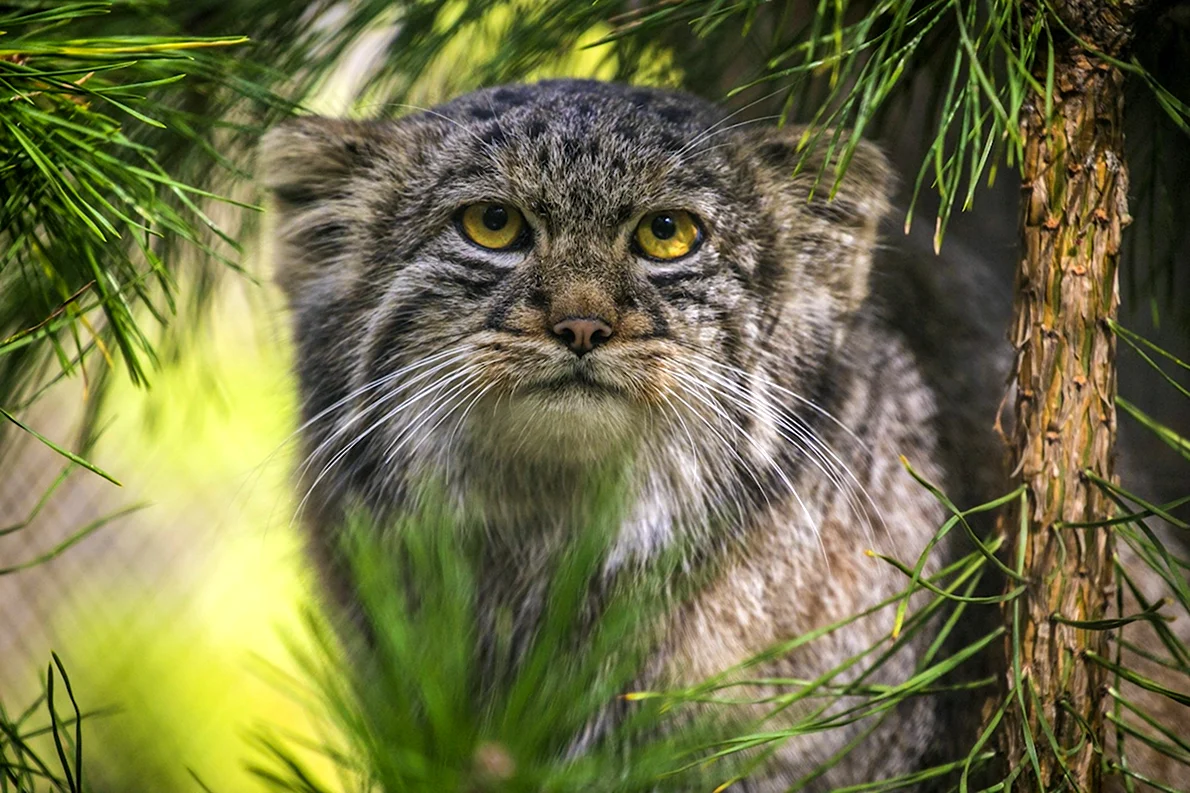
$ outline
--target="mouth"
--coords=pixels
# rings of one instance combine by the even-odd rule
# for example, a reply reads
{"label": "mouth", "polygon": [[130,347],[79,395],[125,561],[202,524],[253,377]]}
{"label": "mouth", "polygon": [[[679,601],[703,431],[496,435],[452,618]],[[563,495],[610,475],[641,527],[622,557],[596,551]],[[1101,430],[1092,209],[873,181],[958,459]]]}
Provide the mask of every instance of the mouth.
{"label": "mouth", "polygon": [[611,381],[594,367],[581,358],[565,371],[535,385],[533,389],[540,392],[561,394],[577,392],[586,394],[623,395],[624,389]]}
{"label": "mouth", "polygon": [[597,360],[588,355],[580,359],[567,360],[560,357],[541,363],[536,371],[526,362],[506,364],[509,379],[514,387],[508,398],[496,397],[477,411],[478,417],[472,426],[472,437],[479,446],[502,459],[511,455],[522,461],[536,461],[552,467],[571,468],[577,464],[584,466],[609,459],[640,439],[647,413],[632,390],[632,369],[620,367],[615,360]]}

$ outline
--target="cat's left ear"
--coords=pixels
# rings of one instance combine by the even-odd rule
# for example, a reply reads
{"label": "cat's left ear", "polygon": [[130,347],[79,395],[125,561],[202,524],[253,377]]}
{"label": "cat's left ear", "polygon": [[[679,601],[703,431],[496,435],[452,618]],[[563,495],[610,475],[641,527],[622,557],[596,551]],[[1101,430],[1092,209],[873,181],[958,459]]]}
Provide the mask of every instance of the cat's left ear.
{"label": "cat's left ear", "polygon": [[860,141],[850,157],[842,181],[836,180],[838,157],[850,134],[843,130],[832,153],[828,151],[835,129],[807,130],[806,126],[790,126],[779,129],[753,129],[746,133],[749,155],[760,178],[772,180],[764,194],[781,197],[779,206],[772,207],[792,236],[790,247],[799,253],[804,271],[830,286],[847,310],[855,309],[868,294],[868,281],[880,223],[889,210],[896,179],[881,149],[867,141]]}

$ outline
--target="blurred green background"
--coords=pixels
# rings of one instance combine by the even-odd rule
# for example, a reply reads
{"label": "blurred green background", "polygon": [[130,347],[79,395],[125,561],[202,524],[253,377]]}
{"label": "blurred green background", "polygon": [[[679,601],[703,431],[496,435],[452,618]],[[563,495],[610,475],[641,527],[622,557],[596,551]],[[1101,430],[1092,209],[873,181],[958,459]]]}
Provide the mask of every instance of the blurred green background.
{"label": "blurred green background", "polygon": [[[255,669],[254,655],[285,666],[284,635],[299,636],[298,608],[310,598],[310,581],[302,562],[287,479],[293,451],[287,440],[295,425],[287,347],[278,310],[246,283],[227,282],[203,338],[183,363],[165,366],[155,374],[152,389],[136,389],[118,377],[101,420],[103,432],[91,459],[123,481],[121,490],[83,472],[75,472],[57,492],[21,548],[5,547],[5,558],[31,557],[79,525],[76,516],[102,514],[144,501],[144,508],[106,525],[50,563],[0,580],[0,623],[23,626],[7,635],[0,696],[15,707],[34,698],[51,648],[62,657],[84,710],[114,707],[119,711],[92,720],[86,746],[92,780],[111,790],[189,790],[188,767],[216,790],[242,790],[246,734],[259,722],[268,721],[303,728],[304,712]],[[33,443],[17,453],[17,475],[4,477],[4,510],[19,516],[60,471],[60,460]],[[55,430],[78,408],[80,383],[71,381],[41,404]]]}

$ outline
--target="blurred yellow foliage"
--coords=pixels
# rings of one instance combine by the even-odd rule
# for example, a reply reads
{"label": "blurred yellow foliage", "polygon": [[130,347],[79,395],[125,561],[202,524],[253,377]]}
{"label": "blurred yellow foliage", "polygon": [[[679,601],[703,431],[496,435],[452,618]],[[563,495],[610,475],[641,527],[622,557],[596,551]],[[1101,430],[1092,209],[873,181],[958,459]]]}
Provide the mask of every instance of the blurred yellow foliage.
{"label": "blurred yellow foliage", "polygon": [[152,504],[118,529],[121,543],[143,544],[146,552],[125,570],[99,571],[78,582],[69,606],[56,618],[56,634],[64,638],[62,656],[85,708],[116,706],[120,712],[91,721],[83,743],[99,790],[199,790],[188,774],[189,768],[216,792],[252,787],[243,767],[252,750],[244,738],[261,723],[274,723],[313,736],[307,714],[255,669],[254,659],[291,668],[283,638],[301,638],[300,609],[311,600],[310,581],[303,568],[289,482],[294,446],[286,441],[296,424],[287,346],[261,332],[260,310],[228,295],[212,321],[207,339],[179,364],[161,369],[149,391],[138,391],[119,379],[107,403],[114,408],[94,456],[120,473],[129,491],[150,495]]}

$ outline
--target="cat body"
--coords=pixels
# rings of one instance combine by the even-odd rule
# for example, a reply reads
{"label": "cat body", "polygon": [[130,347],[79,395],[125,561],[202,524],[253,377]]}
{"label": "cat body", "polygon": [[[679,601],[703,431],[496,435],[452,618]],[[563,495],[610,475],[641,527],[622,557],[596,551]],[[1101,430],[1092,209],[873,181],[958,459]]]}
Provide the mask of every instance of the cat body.
{"label": "cat body", "polygon": [[[836,190],[830,168],[819,185],[824,144],[815,144],[798,174],[800,130],[744,126],[711,104],[682,93],[586,81],[554,81],[478,91],[435,109],[386,122],[295,119],[270,133],[263,150],[263,180],[276,197],[279,277],[293,309],[306,453],[300,488],[314,556],[340,606],[351,610],[350,588],[335,560],[335,530],[346,500],[360,500],[381,516],[407,506],[419,480],[433,478],[479,515],[506,563],[486,597],[531,620],[546,558],[566,540],[572,508],[595,473],[624,464],[630,502],[607,559],[608,576],[631,575],[678,546],[706,577],[691,595],[667,606],[659,648],[647,669],[654,682],[694,683],[805,633],[866,610],[906,588],[906,576],[868,551],[913,562],[948,514],[907,472],[902,456],[924,477],[948,487],[973,467],[998,468],[989,429],[963,437],[949,417],[948,392],[933,382],[916,346],[869,292],[878,225],[888,210],[892,178],[879,150],[862,143]],[[871,720],[785,742],[767,767],[739,785],[749,792],[784,790],[870,727],[861,745],[809,786],[820,790],[908,773],[961,733],[945,704],[914,697],[875,727]],[[893,613],[885,609],[749,671],[748,676],[811,679],[888,637]],[[871,683],[904,681],[922,663],[929,633],[883,664]],[[944,542],[923,569],[934,573],[952,552]],[[863,663],[836,679],[854,679]]]}

